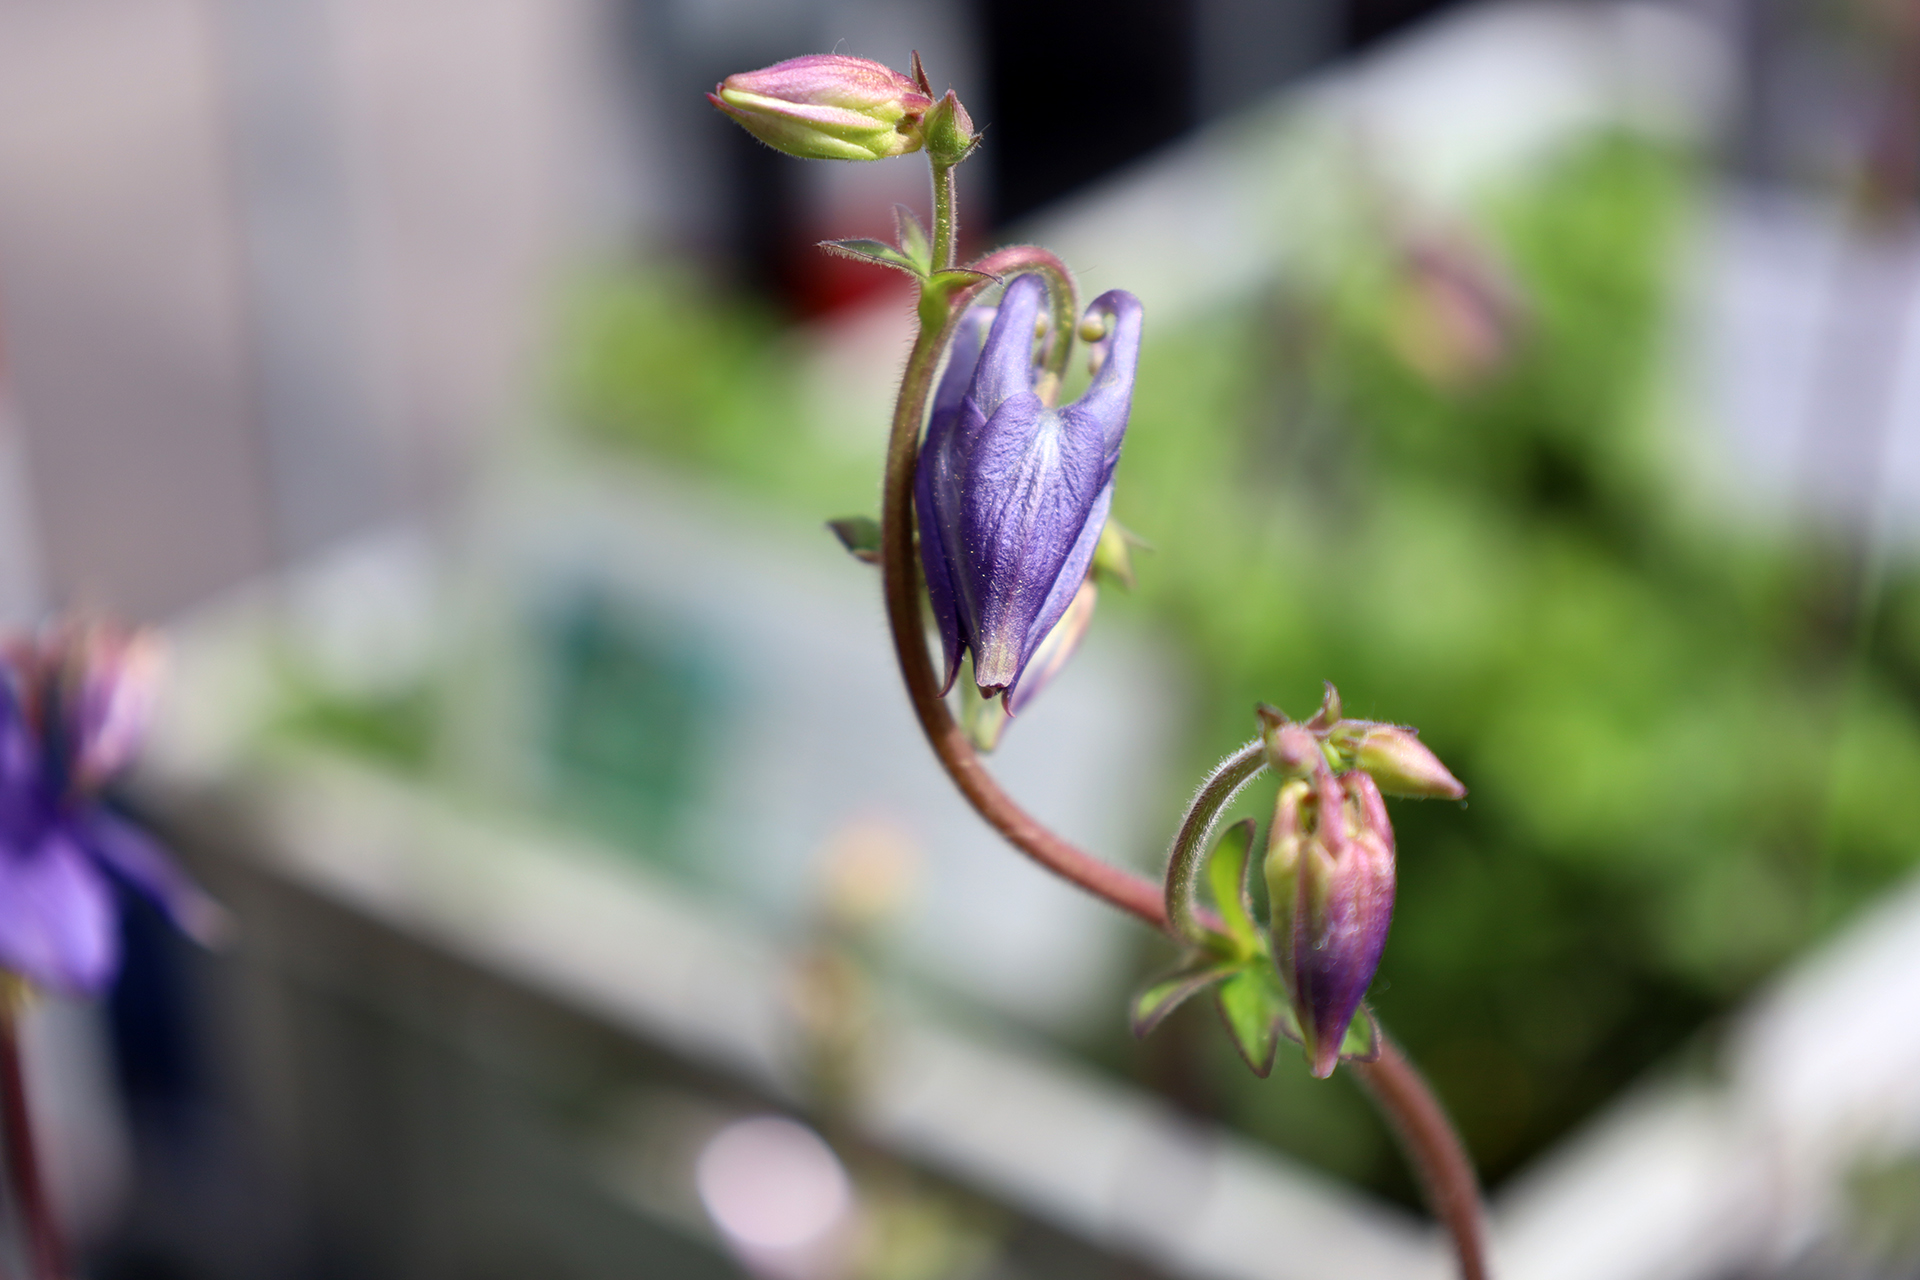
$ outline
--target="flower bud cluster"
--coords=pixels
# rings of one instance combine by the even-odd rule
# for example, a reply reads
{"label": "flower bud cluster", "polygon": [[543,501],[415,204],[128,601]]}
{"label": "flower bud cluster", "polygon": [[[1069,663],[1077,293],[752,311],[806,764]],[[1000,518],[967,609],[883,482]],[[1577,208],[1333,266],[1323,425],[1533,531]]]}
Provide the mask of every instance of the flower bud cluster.
{"label": "flower bud cluster", "polygon": [[1315,1076],[1329,1076],[1339,1059],[1349,1028],[1379,964],[1391,917],[1395,891],[1395,843],[1382,795],[1461,798],[1466,790],[1409,727],[1344,718],[1338,693],[1329,684],[1321,709],[1303,724],[1265,705],[1258,710],[1267,762],[1283,779],[1269,832],[1264,870],[1269,890],[1272,954]]}
{"label": "flower bud cluster", "polygon": [[1281,712],[1265,704],[1257,708],[1268,764],[1285,779],[1309,777],[1322,763],[1340,773],[1357,770],[1367,773],[1383,794],[1403,797],[1462,799],[1467,790],[1410,727],[1374,721],[1342,718],[1338,692],[1329,684],[1321,710],[1305,723],[1291,721]]}

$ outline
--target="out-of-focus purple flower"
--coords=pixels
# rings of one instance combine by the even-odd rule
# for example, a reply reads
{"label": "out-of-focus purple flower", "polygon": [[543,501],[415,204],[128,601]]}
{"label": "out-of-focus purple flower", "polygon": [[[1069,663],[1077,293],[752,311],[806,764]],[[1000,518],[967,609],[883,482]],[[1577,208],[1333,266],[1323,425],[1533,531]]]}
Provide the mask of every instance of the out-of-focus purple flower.
{"label": "out-of-focus purple flower", "polygon": [[[1088,312],[1107,319],[1092,356],[1098,370],[1082,398],[1058,409],[1044,404],[1035,388],[1041,371],[1034,354],[1034,332],[1046,294],[1039,277],[1024,274],[1010,283],[996,312],[975,311],[964,318],[934,402],[916,476],[916,504],[922,560],[945,657],[943,688],[952,686],[963,652],[971,652],[976,683],[984,695],[1003,694],[1010,711],[1030,700],[1019,691],[1022,675],[1081,590],[1110,509],[1113,476],[1127,422],[1142,327],[1141,305],[1132,294],[1114,290],[1095,300]],[[1063,652],[1046,666],[1049,676],[1065,660]]]}
{"label": "out-of-focus purple flower", "polygon": [[48,988],[95,994],[109,983],[120,963],[116,886],[126,886],[151,899],[182,929],[205,940],[218,930],[221,912],[144,833],[113,814],[100,799],[99,789],[130,760],[144,731],[154,690],[158,653],[152,636],[96,626],[72,626],[7,645],[0,659],[0,966]]}
{"label": "out-of-focus purple flower", "polygon": [[[787,154],[806,159],[874,160],[914,152],[923,146],[921,126],[934,100],[912,79],[875,61],[845,55],[829,54],[798,57],[759,70],[729,75],[709,96],[711,103],[762,141]],[[958,128],[949,110],[947,133]]]}
{"label": "out-of-focus purple flower", "polygon": [[1324,1078],[1334,1070],[1349,1026],[1376,971],[1387,936],[1395,893],[1394,838],[1379,790],[1367,773],[1354,771],[1336,777],[1322,762],[1310,777],[1283,784],[1269,838],[1265,869],[1270,894],[1273,956],[1294,1010],[1313,1075]]}

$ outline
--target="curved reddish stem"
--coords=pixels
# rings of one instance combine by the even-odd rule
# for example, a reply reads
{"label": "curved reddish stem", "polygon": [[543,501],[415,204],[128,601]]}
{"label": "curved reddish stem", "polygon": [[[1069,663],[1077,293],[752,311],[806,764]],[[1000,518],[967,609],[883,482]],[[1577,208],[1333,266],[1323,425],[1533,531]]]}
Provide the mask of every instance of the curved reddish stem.
{"label": "curved reddish stem", "polygon": [[[886,608],[896,654],[911,703],[931,748],[961,793],[1001,836],[1047,870],[1165,933],[1172,934],[1165,887],[1090,854],[1052,832],[1009,796],[989,773],[942,698],[920,616],[920,567],[914,540],[913,487],[920,435],[938,363],[965,308],[990,281],[984,280],[953,295],[941,326],[921,325],[908,361],[889,437],[882,503],[881,560]],[[1383,1037],[1381,1058],[1373,1064],[1352,1064],[1406,1147],[1433,1211],[1453,1236],[1464,1280],[1484,1280],[1486,1274],[1479,1193],[1470,1162],[1440,1103],[1402,1054]],[[973,269],[993,278],[1037,271],[1050,279],[1056,337],[1046,364],[1055,374],[1064,367],[1078,316],[1072,278],[1058,257],[1038,247],[1018,246],[998,251],[974,264]]]}
{"label": "curved reddish stem", "polygon": [[[919,436],[937,365],[961,313],[988,280],[955,294],[945,324],[937,329],[922,325],[908,362],[890,436],[882,504],[881,559],[887,611],[895,648],[911,703],[933,751],[963,795],[1005,839],[1048,870],[1163,931],[1166,927],[1165,905],[1160,886],[1102,860],[1051,832],[1008,795],[988,772],[943,700],[920,620],[920,565],[913,534],[913,483]],[[1015,246],[980,259],[972,268],[995,278],[1035,271],[1050,277],[1057,315],[1064,311],[1066,324],[1056,323],[1056,349],[1065,348],[1075,319],[1070,276],[1058,257],[1032,246]]]}
{"label": "curved reddish stem", "polygon": [[1383,1030],[1380,1036],[1381,1051],[1377,1061],[1349,1063],[1392,1127],[1420,1183],[1429,1207],[1452,1237],[1462,1280],[1484,1280],[1489,1274],[1481,1203],[1476,1174],[1457,1132],[1424,1078]]}

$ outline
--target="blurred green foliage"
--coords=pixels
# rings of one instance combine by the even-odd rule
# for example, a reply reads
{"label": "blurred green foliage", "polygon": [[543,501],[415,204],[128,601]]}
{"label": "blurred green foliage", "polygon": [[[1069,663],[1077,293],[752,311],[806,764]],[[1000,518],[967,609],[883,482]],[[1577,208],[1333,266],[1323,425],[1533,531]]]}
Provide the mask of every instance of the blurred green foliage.
{"label": "blurred green foliage", "polygon": [[[1691,1038],[1783,961],[1915,864],[1920,837],[1920,588],[1905,567],[1874,583],[1857,546],[1793,527],[1755,528],[1704,504],[1677,458],[1665,397],[1672,283],[1699,176],[1690,158],[1629,136],[1592,137],[1491,195],[1481,217],[1423,240],[1418,227],[1349,236],[1314,268],[1178,330],[1149,328],[1114,514],[1155,544],[1131,598],[1110,591],[1102,610],[1161,628],[1185,645],[1196,677],[1193,772],[1251,736],[1256,699],[1305,715],[1332,679],[1351,714],[1413,724],[1472,790],[1465,806],[1398,802],[1400,903],[1373,1001],[1455,1110],[1486,1175],[1496,1179]],[[794,427],[798,373],[770,318],[663,277],[598,283],[581,297],[561,383],[571,414],[598,438],[718,472],[825,517],[872,493],[879,446],[855,475]],[[1404,1194],[1400,1164],[1350,1085],[1312,1083],[1294,1063],[1254,1081],[1201,1008],[1178,1017],[1132,1061],[1159,1085],[1319,1163]],[[1190,780],[1176,779],[1168,792],[1169,822]]]}

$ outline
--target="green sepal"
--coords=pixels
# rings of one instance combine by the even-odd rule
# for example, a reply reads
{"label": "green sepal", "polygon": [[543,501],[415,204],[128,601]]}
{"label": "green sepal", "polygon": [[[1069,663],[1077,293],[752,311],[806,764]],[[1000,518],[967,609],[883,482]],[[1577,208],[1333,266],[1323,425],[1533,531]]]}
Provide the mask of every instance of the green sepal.
{"label": "green sepal", "polygon": [[1236,956],[1250,958],[1263,953],[1261,934],[1253,920],[1248,874],[1256,824],[1251,818],[1235,823],[1220,837],[1208,859],[1207,872],[1209,886]]}
{"label": "green sepal", "polygon": [[1378,1023],[1369,1006],[1363,1001],[1349,1025],[1341,1045],[1340,1058],[1344,1061],[1374,1062],[1379,1058],[1382,1046]]}
{"label": "green sepal", "polygon": [[875,564],[880,563],[881,531],[878,521],[868,516],[850,516],[827,521],[827,526],[850,554],[864,563]]}
{"label": "green sepal", "polygon": [[894,211],[896,242],[900,250],[917,268],[916,274],[923,279],[932,273],[933,261],[933,250],[928,234],[916,215],[905,205],[895,204]]}
{"label": "green sepal", "polygon": [[963,268],[955,268],[932,274],[924,280],[919,305],[919,316],[922,326],[930,330],[938,329],[946,323],[950,312],[953,295],[978,283],[995,279],[991,275]]}
{"label": "green sepal", "polygon": [[819,247],[835,254],[900,270],[924,282],[928,271],[908,253],[879,240],[867,238],[819,241]]}
{"label": "green sepal", "polygon": [[1137,581],[1131,560],[1131,552],[1135,547],[1150,551],[1152,546],[1117,521],[1110,518],[1103,527],[1097,543],[1092,568],[1093,572],[1129,590],[1136,588]]}
{"label": "green sepal", "polygon": [[[1369,1005],[1361,1002],[1343,1038],[1339,1055],[1342,1061],[1372,1062],[1377,1060],[1381,1051],[1381,1035],[1378,1022]],[[1304,1038],[1295,1014],[1289,1005],[1284,1007],[1277,1025],[1282,1035],[1297,1044],[1304,1044]]]}
{"label": "green sepal", "polygon": [[959,719],[975,749],[982,754],[990,754],[995,750],[1009,718],[1001,696],[983,697],[979,692],[972,673],[972,662],[969,656],[961,676],[956,682],[959,704]]}
{"label": "green sepal", "polygon": [[1213,983],[1236,973],[1237,966],[1206,959],[1155,981],[1133,998],[1129,1010],[1129,1025],[1135,1037],[1143,1038],[1187,999]]}
{"label": "green sepal", "polygon": [[1264,964],[1244,966],[1214,992],[1216,1005],[1233,1043],[1243,1059],[1256,1076],[1265,1079],[1271,1072],[1275,1059],[1281,1022],[1290,1018],[1284,994],[1279,990],[1276,976]]}

